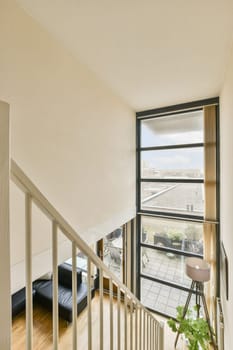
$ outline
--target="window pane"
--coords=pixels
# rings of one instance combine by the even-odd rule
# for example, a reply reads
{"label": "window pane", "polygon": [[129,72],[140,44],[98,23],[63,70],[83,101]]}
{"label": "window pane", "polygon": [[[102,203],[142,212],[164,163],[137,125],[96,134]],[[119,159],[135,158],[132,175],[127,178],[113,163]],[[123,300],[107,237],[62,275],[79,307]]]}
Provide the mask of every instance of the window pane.
{"label": "window pane", "polygon": [[203,142],[203,111],[195,111],[186,113],[162,117],[158,117],[141,121],[141,147],[161,146],[170,145],[182,144],[199,143]]}
{"label": "window pane", "polygon": [[[176,307],[180,305],[184,306],[188,295],[188,292],[181,290],[152,281],[141,277],[141,300],[144,305],[154,310],[169,315],[167,316],[176,317]],[[190,304],[192,308],[195,304],[195,295],[193,294]],[[202,312],[203,307],[200,311]]]}
{"label": "window pane", "polygon": [[141,184],[141,209],[145,210],[150,211],[169,213],[186,214],[199,216],[203,216],[204,204],[204,193],[203,184],[197,183],[164,183],[158,182],[154,183],[146,182]]}
{"label": "window pane", "polygon": [[185,269],[186,257],[176,254],[168,252],[158,251],[158,250],[141,247],[141,270],[143,274],[152,277],[184,286],[189,288],[191,284],[191,279],[186,276]]}
{"label": "window pane", "polygon": [[119,228],[106,236],[103,240],[103,261],[112,272],[121,280],[122,280],[122,276],[123,256],[123,229]]}
{"label": "window pane", "polygon": [[141,172],[141,176],[145,178],[203,178],[203,148],[174,149],[170,150],[147,151],[141,152],[141,161],[142,167]]}
{"label": "window pane", "polygon": [[182,221],[156,218],[147,216],[141,216],[141,242],[153,245],[182,250],[196,254],[203,255],[203,224],[186,221]]}

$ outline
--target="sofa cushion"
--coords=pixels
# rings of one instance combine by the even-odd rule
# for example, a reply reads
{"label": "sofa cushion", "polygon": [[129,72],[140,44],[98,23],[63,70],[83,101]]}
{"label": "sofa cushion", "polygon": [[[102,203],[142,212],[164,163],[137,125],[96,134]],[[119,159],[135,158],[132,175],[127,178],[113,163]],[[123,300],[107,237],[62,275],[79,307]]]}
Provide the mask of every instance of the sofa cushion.
{"label": "sofa cushion", "polygon": [[[23,288],[15,293],[11,296],[12,310],[12,317],[16,316],[19,313],[24,310],[25,310],[25,302],[26,298],[25,293],[26,292],[25,288]],[[35,295],[35,291],[33,288],[33,296]]]}
{"label": "sofa cushion", "polygon": [[[64,263],[58,266],[58,282],[59,284],[72,289],[72,266],[68,264]],[[77,289],[82,282],[82,271],[79,269],[77,269]]]}
{"label": "sofa cushion", "polygon": [[[72,291],[71,289],[59,284],[58,287],[58,296],[59,316],[63,318],[69,322],[72,322]],[[53,285],[52,281],[34,281],[34,287],[36,291],[36,300],[44,306],[52,310],[53,294]],[[85,283],[81,283],[77,289],[77,315],[86,307],[87,303],[87,287]],[[92,298],[94,295],[94,289],[92,289]]]}

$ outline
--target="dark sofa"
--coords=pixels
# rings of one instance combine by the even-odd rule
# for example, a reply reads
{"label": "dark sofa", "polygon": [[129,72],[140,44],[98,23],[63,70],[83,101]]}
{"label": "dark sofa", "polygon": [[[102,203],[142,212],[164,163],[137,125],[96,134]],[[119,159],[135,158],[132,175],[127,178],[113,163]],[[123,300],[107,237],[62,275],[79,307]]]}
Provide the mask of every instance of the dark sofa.
{"label": "dark sofa", "polygon": [[[16,316],[18,314],[22,311],[25,310],[25,303],[26,299],[25,294],[25,288],[23,288],[12,295],[11,299],[12,309],[12,317]],[[33,299],[35,295],[35,290],[33,290]]]}
{"label": "dark sofa", "polygon": [[[58,267],[58,300],[59,316],[68,321],[68,322],[72,322],[72,266],[65,263]],[[38,280],[34,282],[33,287],[36,291],[35,298],[36,302],[37,302],[48,308],[52,310],[53,294],[53,284],[52,280]],[[79,269],[77,269],[77,314],[81,313],[82,310],[86,307],[87,303],[87,285],[82,282],[82,271]],[[95,293],[94,287],[91,292],[93,298]]]}
{"label": "dark sofa", "polygon": [[[65,263],[58,266],[58,302],[59,316],[69,322],[72,322],[72,266]],[[33,295],[35,302],[44,306],[51,310],[52,310],[53,296],[53,280],[48,280],[38,279],[33,284]],[[82,310],[86,307],[87,303],[87,286],[82,280],[82,271],[79,269],[77,269],[77,314],[80,314]],[[16,315],[20,312],[25,309],[25,288],[24,288],[13,295],[12,296],[12,316]],[[92,287],[91,294],[92,298],[94,297],[95,291]]]}

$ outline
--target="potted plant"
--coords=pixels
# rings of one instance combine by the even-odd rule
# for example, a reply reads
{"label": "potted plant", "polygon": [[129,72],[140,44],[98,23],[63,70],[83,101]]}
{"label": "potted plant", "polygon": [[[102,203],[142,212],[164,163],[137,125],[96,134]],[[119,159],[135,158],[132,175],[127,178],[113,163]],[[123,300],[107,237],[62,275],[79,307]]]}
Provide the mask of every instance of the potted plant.
{"label": "potted plant", "polygon": [[167,233],[168,237],[173,241],[183,241],[181,240],[185,238],[185,234],[182,231],[175,229],[169,229]]}
{"label": "potted plant", "polygon": [[171,328],[173,332],[179,332],[179,334],[183,334],[187,342],[187,346],[189,350],[207,350],[211,340],[210,334],[207,321],[202,318],[197,318],[193,316],[196,314],[197,309],[195,305],[191,311],[189,308],[184,319],[183,314],[184,306],[177,306],[177,317],[176,321],[173,319],[168,320],[168,324],[170,328]]}
{"label": "potted plant", "polygon": [[185,236],[185,235],[182,231],[174,229],[170,229],[167,234],[169,239],[170,239],[171,243],[171,247],[177,249],[181,249],[182,247],[182,241],[184,240]]}

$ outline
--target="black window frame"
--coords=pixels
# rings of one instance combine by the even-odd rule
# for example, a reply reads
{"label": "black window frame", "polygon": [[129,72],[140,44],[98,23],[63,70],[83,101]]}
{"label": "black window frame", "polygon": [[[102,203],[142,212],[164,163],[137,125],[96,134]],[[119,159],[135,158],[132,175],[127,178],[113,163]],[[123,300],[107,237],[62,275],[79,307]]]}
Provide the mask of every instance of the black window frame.
{"label": "black window frame", "polygon": [[[136,284],[137,288],[136,293],[138,298],[141,299],[141,278],[143,278],[188,292],[191,290],[179,284],[163,280],[158,278],[143,274],[141,270],[141,251],[142,247],[168,252],[183,256],[203,258],[203,255],[166,247],[159,247],[141,242],[141,216],[149,216],[168,219],[204,223],[204,216],[164,212],[144,210],[141,207],[141,183],[146,182],[164,182],[197,183],[204,183],[204,179],[199,178],[191,179],[193,178],[181,179],[177,178],[165,179],[142,178],[141,173],[141,152],[146,151],[172,149],[188,148],[203,147],[204,151],[204,142],[188,144],[180,144],[149,147],[141,147],[141,121],[144,120],[153,119],[191,112],[203,110],[204,106],[216,104],[217,108],[216,119],[217,123],[216,127],[217,135],[217,167],[216,171],[217,175],[217,202],[219,202],[219,119],[219,113],[218,109],[219,103],[219,97],[214,97],[214,98],[196,101],[189,103],[182,104],[139,112],[136,113],[136,191],[137,223],[136,227],[137,231],[137,249]],[[217,279],[218,283],[217,288],[217,294],[219,294],[219,273],[217,268]],[[166,317],[170,316],[158,311],[147,308],[150,310],[158,313]],[[216,249],[219,249],[219,233],[217,235]],[[219,205],[216,211],[220,212]],[[219,231],[219,225],[217,230]],[[219,262],[217,260],[217,266]]]}

